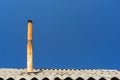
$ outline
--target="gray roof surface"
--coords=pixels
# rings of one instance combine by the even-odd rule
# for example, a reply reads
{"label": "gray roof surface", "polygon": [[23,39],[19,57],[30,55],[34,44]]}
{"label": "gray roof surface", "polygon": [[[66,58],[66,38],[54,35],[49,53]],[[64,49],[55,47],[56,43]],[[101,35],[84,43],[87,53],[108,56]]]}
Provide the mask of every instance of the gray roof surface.
{"label": "gray roof surface", "polygon": [[42,79],[46,77],[52,80],[57,77],[59,77],[61,79],[65,79],[67,77],[71,77],[69,78],[75,79],[79,77],[81,77],[85,79],[87,79],[91,77],[95,78],[96,79],[102,78],[103,77],[107,79],[109,79],[113,77],[115,77],[120,78],[120,71],[116,70],[112,70],[98,69],[92,69],[94,70],[88,69],[34,69],[33,72],[29,73],[28,73],[26,69],[19,69],[5,68],[1,68],[0,71],[0,77],[4,78],[6,79],[11,77],[17,80],[19,80],[19,79],[24,77],[25,78],[29,80],[30,79],[34,77],[37,78]]}

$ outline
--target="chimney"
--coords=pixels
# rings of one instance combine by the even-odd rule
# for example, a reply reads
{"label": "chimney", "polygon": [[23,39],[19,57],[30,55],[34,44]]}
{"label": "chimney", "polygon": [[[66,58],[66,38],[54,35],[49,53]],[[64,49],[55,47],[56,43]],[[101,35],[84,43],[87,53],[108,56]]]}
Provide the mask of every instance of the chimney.
{"label": "chimney", "polygon": [[28,20],[28,27],[27,40],[27,72],[32,72],[33,70],[33,62],[32,58],[33,58],[32,45],[32,20]]}

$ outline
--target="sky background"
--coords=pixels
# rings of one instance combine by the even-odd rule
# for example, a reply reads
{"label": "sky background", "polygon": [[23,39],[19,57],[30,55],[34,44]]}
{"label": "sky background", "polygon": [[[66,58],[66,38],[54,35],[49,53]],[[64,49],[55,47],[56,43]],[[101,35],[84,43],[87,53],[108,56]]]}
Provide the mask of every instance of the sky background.
{"label": "sky background", "polygon": [[27,22],[30,18],[33,22],[33,44],[34,68],[64,68],[87,69],[119,69],[120,71],[120,0],[0,0],[0,68],[26,68],[26,48],[27,40]]}

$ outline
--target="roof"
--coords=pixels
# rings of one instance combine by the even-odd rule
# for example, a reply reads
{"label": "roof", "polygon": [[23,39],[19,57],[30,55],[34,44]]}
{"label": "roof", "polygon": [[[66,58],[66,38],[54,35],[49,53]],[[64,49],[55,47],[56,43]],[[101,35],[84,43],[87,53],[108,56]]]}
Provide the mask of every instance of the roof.
{"label": "roof", "polygon": [[28,74],[27,69],[19,69],[5,68],[1,68],[0,71],[0,77],[4,79],[12,78],[16,80],[21,80],[19,79],[24,78],[28,80],[29,80],[33,78],[38,78],[36,79],[42,80],[43,78],[47,78],[51,80],[53,80],[57,77],[61,79],[64,79],[68,77],[72,79],[76,79],[80,77],[84,79],[87,79],[91,77],[95,79],[105,78],[106,79],[110,79],[114,77],[120,78],[120,71],[116,70],[112,70],[98,69],[92,69],[94,70],[88,69],[33,69],[33,72],[29,72]]}

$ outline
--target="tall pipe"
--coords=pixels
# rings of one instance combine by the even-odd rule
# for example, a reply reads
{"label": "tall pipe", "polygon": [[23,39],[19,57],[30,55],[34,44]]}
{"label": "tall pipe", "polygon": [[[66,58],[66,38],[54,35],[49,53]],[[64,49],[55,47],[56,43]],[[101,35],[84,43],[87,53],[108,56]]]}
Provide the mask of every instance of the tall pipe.
{"label": "tall pipe", "polygon": [[33,70],[33,62],[32,57],[33,59],[32,50],[32,21],[30,20],[28,20],[28,27],[27,40],[27,72],[32,72]]}

